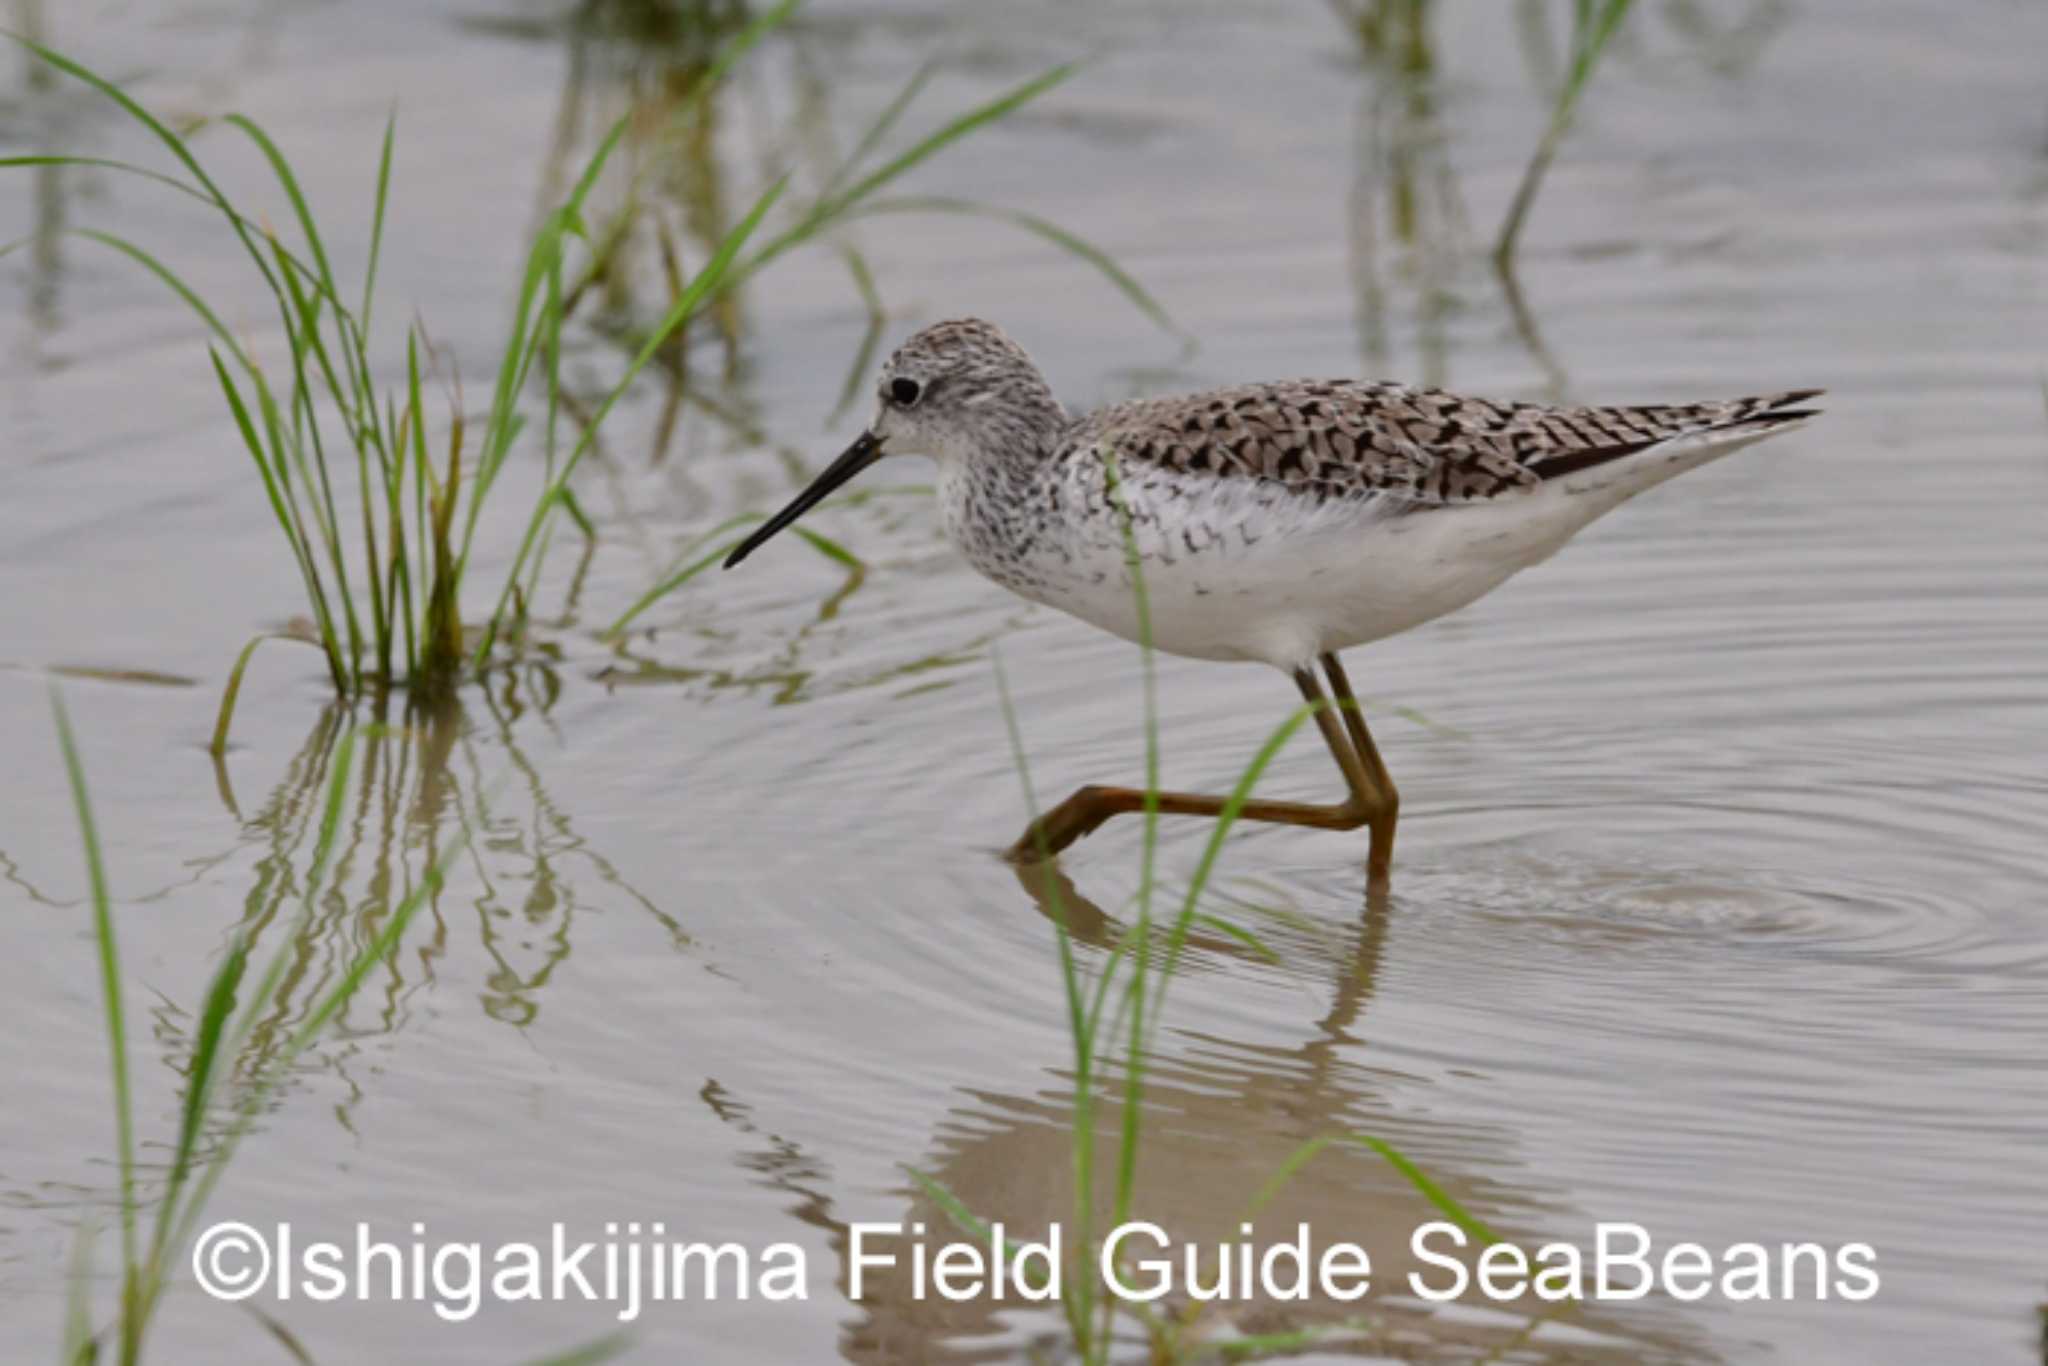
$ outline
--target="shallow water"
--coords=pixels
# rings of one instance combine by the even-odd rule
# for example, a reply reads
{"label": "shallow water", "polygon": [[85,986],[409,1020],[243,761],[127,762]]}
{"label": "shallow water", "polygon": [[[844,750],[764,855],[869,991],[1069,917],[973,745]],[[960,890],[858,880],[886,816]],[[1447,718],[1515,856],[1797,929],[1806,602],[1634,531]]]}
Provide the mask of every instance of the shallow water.
{"label": "shallow water", "polygon": [[[1348,1130],[1385,1137],[1489,1224],[1529,1246],[1630,1219],[1665,1241],[1871,1243],[1883,1288],[1867,1303],[1649,1299],[1576,1312],[1509,1351],[1516,1360],[2022,1361],[2036,1357],[2048,1277],[2048,923],[2043,923],[2048,305],[2048,15],[2014,4],[1951,21],[1906,2],[1644,6],[1602,72],[1530,222],[1520,323],[1482,257],[1542,118],[1537,58],[1504,8],[1445,5],[1428,76],[1401,78],[1321,6],[817,3],[712,105],[711,165],[673,167],[682,203],[748,204],[765,166],[846,146],[922,62],[940,58],[917,128],[1079,53],[1092,61],[1046,100],[920,170],[908,187],[1041,213],[1112,251],[1199,344],[1184,350],[1072,258],[993,223],[944,215],[875,217],[853,230],[891,309],[885,335],[965,311],[994,316],[1035,351],[1069,405],[1258,376],[1363,371],[1515,396],[1653,400],[1825,385],[1826,419],[1644,496],[1487,600],[1349,661],[1405,800],[1392,899],[1368,905],[1355,839],[1283,829],[1234,834],[1207,907],[1258,932],[1279,963],[1205,941],[1174,988],[1158,1043],[1137,1209],[1191,1238],[1228,1237],[1252,1195],[1305,1140]],[[476,840],[443,893],[236,1159],[211,1215],[344,1236],[355,1221],[484,1244],[637,1218],[694,1240],[797,1243],[812,1267],[808,1301],[654,1306],[632,1326],[633,1360],[1015,1359],[1057,1337],[1050,1315],[845,1292],[846,1223],[944,1218],[903,1174],[910,1163],[1016,1229],[1064,1216],[1073,1081],[1050,921],[994,852],[1024,819],[989,659],[1000,649],[1040,795],[1141,774],[1143,705],[1135,650],[986,585],[945,550],[924,499],[889,497],[815,521],[868,561],[859,580],[791,541],[659,604],[616,652],[596,634],[709,526],[785,496],[860,420],[831,414],[867,321],[841,261],[818,248],[782,260],[743,291],[732,368],[708,338],[691,362],[737,425],[688,402],[659,451],[661,384],[643,385],[586,475],[604,541],[543,652],[445,714],[363,742],[345,849],[285,1010],[333,975],[401,884],[468,824]],[[125,261],[53,227],[102,224],[149,236],[260,338],[269,316],[213,223],[115,175],[5,171],[0,237],[39,236],[6,259],[0,402],[10,452],[0,646],[0,991],[16,1043],[0,1076],[0,1319],[27,1361],[55,1354],[73,1227],[111,1220],[117,1183],[84,883],[42,680],[59,674],[82,737],[120,915],[145,1157],[161,1164],[202,985],[227,936],[302,875],[341,719],[311,651],[259,653],[222,772],[204,753],[219,684],[242,641],[303,608],[183,311]],[[593,129],[649,95],[681,57],[586,36],[541,4],[79,3],[46,14],[49,37],[173,115],[248,110],[300,160],[338,259],[360,260],[381,120],[401,110],[385,316],[418,312],[480,390],[528,227]],[[320,1360],[514,1361],[613,1327],[606,1306],[492,1306],[456,1325],[418,1304],[264,1305]],[[1266,671],[1160,662],[1164,782],[1199,790],[1228,785],[1293,699]],[[1365,1243],[1390,1284],[1428,1204],[1375,1157],[1335,1150],[1306,1167],[1263,1218]],[[142,158],[147,147],[78,86],[34,86],[14,66],[0,90],[0,144]],[[1376,1293],[1365,1351],[1456,1361],[1515,1340],[1530,1312],[1430,1305]],[[1138,887],[1140,836],[1108,827],[1068,858],[1086,961],[1099,964]],[[181,1285],[166,1305],[159,1360],[271,1351],[260,1323]],[[1305,735],[1278,762],[1273,791],[1329,793],[1328,763]],[[1166,825],[1161,880],[1185,888],[1206,832]],[[217,129],[200,144],[239,188],[261,171]],[[620,353],[586,336],[577,369],[594,391]]]}

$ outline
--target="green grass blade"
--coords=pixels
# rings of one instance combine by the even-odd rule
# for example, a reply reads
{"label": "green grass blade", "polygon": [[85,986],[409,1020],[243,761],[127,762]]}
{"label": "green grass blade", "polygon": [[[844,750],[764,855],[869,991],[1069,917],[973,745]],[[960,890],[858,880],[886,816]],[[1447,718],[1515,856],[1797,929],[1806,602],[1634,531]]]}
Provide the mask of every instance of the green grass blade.
{"label": "green grass blade", "polygon": [[[338,410],[342,413],[360,457],[365,447],[377,445],[374,406],[367,356],[341,298],[318,227],[289,161],[261,126],[236,113],[225,120],[244,133],[259,147],[292,205],[314,263],[311,270],[288,253],[272,234],[265,233],[299,322],[297,340],[313,350]],[[319,332],[320,304],[330,306],[349,381],[346,395]],[[314,297],[310,304],[299,290],[298,276],[302,274],[312,286]]]}
{"label": "green grass blade", "polygon": [[999,120],[1069,78],[1077,67],[1072,63],[1063,63],[960,115],[864,177],[831,201],[834,212],[857,203],[879,188],[978,129]]}
{"label": "green grass blade", "polygon": [[632,1343],[630,1337],[623,1333],[613,1333],[564,1352],[535,1359],[527,1366],[594,1366],[622,1355]]}
{"label": "green grass blade", "polygon": [[1272,732],[1235,783],[1210,831],[1210,835],[1170,935],[1152,1012],[1155,1023],[1163,1006],[1165,992],[1179,961],[1189,927],[1197,915],[1197,905],[1211,878],[1225,839],[1252,795],[1257,783],[1288,742],[1314,712],[1312,706],[1300,706]]}
{"label": "green grass blade", "polygon": [[262,127],[241,113],[230,113],[223,121],[240,130],[256,143],[290,202],[306,241],[325,293],[329,298],[338,298],[332,270],[314,217],[288,160]]}
{"label": "green grass blade", "polygon": [[702,102],[736,63],[770,33],[782,26],[806,0],[780,0],[777,4],[757,17],[732,38],[697,79],[687,98],[690,102]]}
{"label": "green grass blade", "polygon": [[280,632],[262,632],[248,641],[238,655],[226,682],[209,746],[209,753],[216,759],[225,756],[232,720],[245,673],[258,646],[268,640],[279,640],[315,644],[297,635]]}
{"label": "green grass blade", "polygon": [[244,1303],[243,1308],[254,1317],[297,1366],[318,1366],[311,1354],[293,1332],[282,1321],[251,1304]]}
{"label": "green grass blade", "polygon": [[120,1189],[119,1195],[123,1265],[123,1352],[141,1329],[134,1312],[138,1258],[132,1090],[126,1041],[121,969],[103,855],[78,746],[60,691],[51,688],[52,711],[80,833],[89,885],[95,943],[100,969],[105,1023],[109,1045]]}
{"label": "green grass blade", "polygon": [[[991,661],[997,685],[998,696],[1013,764],[1017,771],[1029,820],[1035,825],[1040,815],[1013,699],[999,648],[991,648]],[[1070,1034],[1077,1044],[1089,1042],[1090,1033],[1079,990],[1080,976],[1074,958],[1062,899],[1056,879],[1048,883],[1050,897],[1059,916],[1057,942],[1063,987],[1066,993]],[[1077,1051],[1076,1069],[1084,1073],[1092,1061],[1092,1049]]]}
{"label": "green grass blade", "polygon": [[198,315],[215,337],[246,371],[253,370],[253,363],[234,335],[201,297],[174,271],[152,254],[127,239],[95,229],[79,228],[69,230],[76,235],[109,247],[128,256],[153,274],[179,297]]}
{"label": "green grass blade", "polygon": [[74,1234],[73,1247],[66,1280],[66,1306],[63,1336],[59,1359],[63,1366],[94,1366],[97,1353],[91,1322],[91,1282],[96,1231],[90,1219],[81,1220]]}
{"label": "green grass blade", "polygon": [[[567,227],[566,209],[558,209],[546,219],[528,255],[486,422],[458,559],[459,570],[466,568],[480,511],[517,434],[514,422],[516,399],[522,388],[535,340],[535,300],[548,272],[551,257],[561,251]],[[593,159],[607,157],[623,130],[623,123],[614,127]]]}
{"label": "green grass blade", "polygon": [[865,571],[866,563],[841,544],[809,528],[801,527],[789,528],[827,559],[853,571]]}
{"label": "green grass blade", "polygon": [[478,514],[518,431],[514,407],[539,344],[542,319],[535,317],[535,302],[561,254],[566,236],[581,232],[581,207],[626,131],[625,118],[613,124],[586,165],[570,196],[544,223],[528,255],[504,354],[501,360],[457,562],[457,579],[466,567]]}
{"label": "green grass blade", "polygon": [[564,489],[561,500],[564,511],[587,542],[594,543],[598,540],[598,533],[594,523],[571,490]]}
{"label": "green grass blade", "polygon": [[[232,208],[219,205],[208,194],[174,177],[145,167],[114,159],[69,155],[31,155],[0,159],[0,167],[69,166],[92,167],[114,170],[170,187],[226,215],[245,233],[259,234],[262,226],[248,219]],[[0,258],[5,256],[37,239],[33,235],[0,244]],[[310,276],[310,268],[287,250],[284,255]],[[90,235],[96,230],[74,228],[65,230],[72,235]],[[273,243],[273,250],[284,250]]]}
{"label": "green grass blade", "polygon": [[1504,270],[1512,260],[1525,221],[1549,167],[1575,115],[1578,103],[1615,29],[1631,8],[1632,0],[1577,0],[1574,11],[1572,60],[1543,135],[1519,183],[1495,245],[1495,262]]}
{"label": "green grass blade", "polygon": [[1140,1135],[1146,1025],[1146,990],[1151,968],[1152,900],[1156,879],[1159,777],[1159,756],[1156,662],[1153,648],[1150,605],[1134,523],[1115,452],[1106,448],[1099,451],[1104,467],[1106,493],[1118,512],[1127,570],[1131,581],[1140,644],[1145,756],[1144,825],[1138,893],[1139,912],[1133,956],[1133,975],[1127,991],[1131,1015],[1125,1058],[1125,1077],[1114,1225],[1129,1220]]}
{"label": "green grass blade", "polygon": [[169,1181],[159,1206],[148,1260],[152,1282],[162,1276],[165,1242],[173,1226],[176,1209],[191,1172],[199,1140],[219,1072],[222,1039],[247,962],[247,943],[238,933],[207,989],[185,1086],[180,1128]]}
{"label": "green grass blade", "polygon": [[1254,1220],[1305,1165],[1333,1145],[1358,1146],[1372,1152],[1387,1162],[1445,1217],[1484,1247],[1507,1241],[1464,1207],[1399,1150],[1373,1135],[1353,1133],[1318,1137],[1298,1147],[1265,1182],[1246,1210],[1245,1221]]}
{"label": "green grass blade", "polygon": [[[414,576],[421,596],[408,621],[416,621],[417,653],[412,666],[413,677],[419,676],[419,659],[428,651],[425,636],[428,605],[433,600],[433,566],[427,511],[427,488],[431,474],[425,431],[425,413],[416,345],[420,332],[416,325],[408,334],[409,397],[414,419],[412,427],[412,523],[416,540],[409,554],[417,567]],[[481,501],[482,495],[473,489],[472,498]]]}
{"label": "green grass blade", "polygon": [[[263,373],[259,369],[251,374],[256,400],[255,414],[267,443],[270,468],[276,472],[278,487],[286,510],[307,553],[306,567],[323,635],[338,642],[334,614],[319,565],[322,552],[339,577],[342,553],[338,528],[324,515],[318,475],[307,453],[306,444],[283,415]],[[360,669],[359,633],[345,578],[336,584],[335,597],[341,601],[347,632],[346,649],[336,642],[333,647],[345,670],[336,687],[345,696],[353,690],[349,681]],[[310,514],[303,510],[292,478],[295,466]],[[296,409],[300,392],[296,382],[291,399]],[[294,368],[301,360],[295,337]]]}
{"label": "green grass blade", "polygon": [[189,150],[184,140],[117,86],[84,66],[33,40],[10,33],[6,34],[46,63],[92,87],[119,106],[153,135],[186,167],[214,204],[227,217],[258,269],[274,292],[279,288],[239,213]]}
{"label": "green grass blade", "polygon": [[886,322],[884,307],[865,257],[855,249],[846,246],[841,253],[867,312],[867,324],[832,413],[835,422],[857,398],[864,379],[868,374]]}
{"label": "green grass blade", "polygon": [[[237,934],[209,986],[201,1016],[200,1027],[193,1053],[179,1138],[173,1165],[172,1195],[189,1170],[215,1069],[223,1029],[232,1010],[247,960],[247,943]],[[174,1202],[167,1198],[166,1209]]]}
{"label": "green grass blade", "polygon": [[[363,648],[362,630],[347,576],[338,515],[322,433],[306,370],[309,355],[322,367],[336,406],[346,414],[349,408],[320,337],[318,297],[304,292],[299,286],[299,273],[283,256],[279,249],[279,274],[286,288],[288,326],[295,316],[299,321],[291,331],[293,382],[291,397],[294,419],[290,447],[298,459],[328,556],[347,631],[352,688],[360,689]],[[381,597],[374,577],[370,593],[373,611],[381,613]],[[358,434],[352,431],[360,470],[363,455]],[[365,548],[374,553],[374,544]]]}
{"label": "green grass blade", "polygon": [[1243,927],[1212,914],[1198,912],[1189,917],[1190,924],[1200,926],[1221,934],[1239,943],[1267,962],[1275,965],[1281,961],[1280,955],[1253,933]]}
{"label": "green grass blade", "polygon": [[[543,450],[545,479],[551,482],[557,468],[559,449],[558,433],[562,394],[561,377],[562,331],[565,309],[562,287],[562,258],[557,253],[549,263],[544,306],[536,338],[545,359],[546,401]],[[552,527],[544,532],[529,566],[524,598],[529,604],[536,598],[546,555],[552,541]],[[564,510],[585,534],[587,550],[594,547],[597,538],[595,528],[569,489],[563,488],[560,500]]]}
{"label": "green grass blade", "polygon": [[358,312],[362,334],[366,340],[370,332],[376,280],[381,258],[381,249],[386,219],[395,135],[396,108],[388,115],[380,153],[370,237],[361,304]]}
{"label": "green grass blade", "polygon": [[948,1187],[922,1171],[906,1164],[898,1165],[941,1209],[956,1226],[974,1238],[992,1243],[994,1231],[990,1225],[972,1212]]}
{"label": "green grass blade", "polygon": [[[703,573],[739,543],[730,539],[713,551],[701,553],[659,580],[601,633],[601,639],[616,640],[630,623],[661,599]],[[819,504],[820,509],[857,506],[882,496],[930,496],[930,485],[871,487]],[[792,528],[822,554],[852,570],[865,569],[865,562],[847,548],[807,528]],[[743,513],[730,518],[689,541],[685,556],[740,527],[765,521],[766,513]]]}
{"label": "green grass blade", "polygon": [[[1073,1136],[1070,1159],[1075,1190],[1073,1216],[1078,1248],[1091,1247],[1094,1229],[1094,1015],[1083,1007],[1082,981],[1069,931],[1067,909],[1048,854],[1041,845],[1040,866],[1047,876],[1047,889],[1055,919],[1055,939],[1074,1062]],[[999,648],[990,649],[1005,730],[1029,818],[1035,827],[1040,814],[1013,698]],[[1095,1278],[1092,1270],[1068,1287],[1061,1306],[1077,1343],[1085,1343],[1094,1308]],[[1113,953],[1100,979],[1104,987],[1114,976],[1118,956]]]}
{"label": "green grass blade", "polygon": [[246,405],[232,377],[220,360],[218,352],[209,346],[209,356],[232,415],[257,467],[275,516],[297,555],[303,558],[304,550],[298,539],[294,523],[283,502],[276,473],[271,467],[269,453],[256,430]]}
{"label": "green grass blade", "polygon": [[787,185],[786,177],[772,185],[730,233],[653,330],[623,375],[594,413],[535,508],[497,604],[483,632],[473,661],[481,669],[492,645],[526,561],[552,509],[612,408],[668,337],[690,317],[723,280],[738,253]]}
{"label": "green grass blade", "polygon": [[1487,1246],[1506,1241],[1503,1237],[1467,1210],[1402,1153],[1384,1141],[1369,1135],[1354,1134],[1346,1136],[1347,1142],[1366,1147],[1383,1158],[1423,1194],[1430,1203],[1467,1234]]}
{"label": "green grass blade", "polygon": [[[302,530],[286,501],[279,478],[238,389],[216,352],[209,349],[209,357],[238,427],[255,462],[275,516],[290,545],[312,608],[336,691],[346,692],[345,666],[321,584]],[[230,684],[238,677],[251,647],[245,647],[244,658],[239,661]],[[232,709],[233,691],[224,698],[223,714]],[[223,737],[217,727],[216,742]]]}
{"label": "green grass blade", "polygon": [[75,167],[113,170],[159,183],[211,206],[213,202],[205,193],[187,182],[162,172],[130,162],[108,158],[69,154],[34,154],[0,158],[0,168],[61,167]]}
{"label": "green grass blade", "polygon": [[902,115],[926,86],[940,66],[936,59],[922,63],[897,94],[863,133],[852,150],[827,180],[818,195],[819,202],[829,201],[858,167],[888,135]]}
{"label": "green grass blade", "polygon": [[658,583],[643,594],[604,632],[604,639],[615,639],[622,634],[628,625],[658,600],[692,580],[717,563],[741,542],[736,538],[718,546]]}
{"label": "green grass blade", "polygon": [[1243,1334],[1203,1345],[1227,1360],[1250,1360],[1283,1355],[1293,1355],[1323,1344],[1331,1344],[1353,1335],[1376,1335],[1382,1328],[1370,1320],[1357,1320],[1265,1333]]}
{"label": "green grass blade", "polygon": [[[602,633],[602,639],[616,640],[633,621],[656,602],[708,570],[740,543],[739,539],[730,539],[695,559],[648,590]],[[807,528],[793,526],[792,531],[826,558],[854,572],[865,571],[865,563],[842,545]],[[742,524],[763,520],[757,513],[730,520]]]}
{"label": "green grass blade", "polygon": [[912,212],[935,212],[974,216],[1004,222],[1035,235],[1086,262],[1106,278],[1136,308],[1163,330],[1184,339],[1188,336],[1149,292],[1104,250],[1048,220],[1029,213],[949,196],[907,196],[871,202],[854,211],[859,216]]}
{"label": "green grass blade", "polygon": [[[1003,1257],[1006,1263],[1010,1262],[1009,1240],[998,1237],[993,1227],[979,1217],[948,1187],[926,1173],[907,1164],[898,1165],[960,1230],[979,1240]],[[1041,1280],[1033,1283],[1034,1290],[1045,1283]]]}
{"label": "green grass blade", "polygon": [[1001,118],[1068,78],[1076,68],[1070,62],[1056,67],[991,100],[960,115],[830,199],[820,200],[791,227],[770,241],[733,273],[734,284],[747,278],[792,247],[811,239],[824,226],[883,186],[978,129]]}

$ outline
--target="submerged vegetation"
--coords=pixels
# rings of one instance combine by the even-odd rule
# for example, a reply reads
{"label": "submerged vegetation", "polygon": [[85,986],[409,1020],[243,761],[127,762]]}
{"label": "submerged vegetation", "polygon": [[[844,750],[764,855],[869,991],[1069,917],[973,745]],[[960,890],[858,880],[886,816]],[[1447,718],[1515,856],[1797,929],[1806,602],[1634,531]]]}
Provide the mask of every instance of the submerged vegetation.
{"label": "submerged vegetation", "polygon": [[[223,217],[276,302],[287,354],[281,379],[223,322],[217,310],[164,261],[130,238],[94,229],[76,231],[142,264],[196,312],[210,333],[213,372],[302,580],[317,642],[337,693],[351,697],[404,684],[422,699],[448,693],[469,657],[482,662],[498,635],[513,629],[542,564],[551,517],[558,507],[591,534],[568,483],[604,417],[659,344],[704,306],[783,187],[774,183],[675,297],[661,325],[572,444],[560,439],[563,283],[573,244],[585,238],[583,206],[624,130],[614,126],[591,157],[572,191],[544,220],[527,255],[486,417],[472,444],[457,391],[444,436],[430,438],[425,382],[434,364],[432,343],[418,322],[406,328],[403,384],[381,392],[372,357],[373,311],[390,188],[395,119],[387,124],[376,176],[368,258],[360,290],[344,298],[314,213],[287,156],[255,120],[233,113],[223,121],[257,145],[289,204],[301,237],[295,251],[230,200],[181,135],[102,76],[45,46],[29,44],[37,57],[113,100],[172,154],[190,180],[123,163],[67,156],[13,157],[1,164],[102,164],[155,181],[208,204]],[[484,506],[529,422],[519,397],[536,377],[545,384],[545,478],[501,593],[473,645],[462,627],[460,596]],[[222,749],[240,679],[259,637],[246,648],[231,673],[213,746]],[[788,4],[750,29],[727,52],[733,59],[788,11]],[[357,505],[353,525],[341,509],[351,494]]]}

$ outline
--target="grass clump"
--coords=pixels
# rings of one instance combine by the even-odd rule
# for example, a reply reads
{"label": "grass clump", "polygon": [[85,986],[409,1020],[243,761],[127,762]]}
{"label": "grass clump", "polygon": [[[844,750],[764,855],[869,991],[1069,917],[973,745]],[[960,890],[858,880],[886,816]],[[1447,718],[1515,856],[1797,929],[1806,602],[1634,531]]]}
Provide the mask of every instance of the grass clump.
{"label": "grass clump", "polygon": [[[1063,64],[954,116],[892,154],[881,150],[932,72],[920,70],[792,213],[763,228],[789,179],[777,179],[685,278],[667,251],[672,299],[656,323],[633,332],[631,362],[591,412],[562,388],[564,324],[590,284],[611,269],[639,206],[643,175],[630,179],[625,208],[593,232],[591,197],[632,116],[614,123],[559,204],[540,223],[524,260],[486,409],[471,421],[453,383],[447,418],[436,421],[425,396],[440,371],[423,325],[408,324],[387,375],[376,367],[373,312],[392,181],[395,118],[386,124],[372,190],[371,231],[359,285],[347,293],[291,159],[258,122],[236,113],[217,121],[256,149],[289,210],[290,239],[231,200],[183,134],[96,71],[27,37],[15,37],[44,71],[60,72],[98,91],[171,155],[171,172],[103,158],[53,154],[0,158],[0,168],[94,165],[141,178],[202,203],[222,217],[274,304],[282,332],[281,354],[265,356],[223,322],[223,311],[138,240],[91,227],[71,230],[136,262],[194,311],[209,335],[211,370],[290,553],[308,605],[308,628],[252,638],[230,669],[212,747],[222,753],[242,677],[256,648],[268,639],[308,639],[319,647],[335,691],[347,699],[400,687],[429,702],[491,664],[494,647],[518,637],[561,511],[590,542],[596,533],[575,499],[570,480],[626,388],[703,313],[785,254],[863,216],[910,212],[983,214],[1039,236],[1087,263],[1162,327],[1173,328],[1161,307],[1105,252],[1034,214],[939,196],[887,198],[883,193],[905,174],[1052,89],[1073,71]],[[545,475],[489,612],[465,623],[462,601],[484,507],[520,442],[542,447]],[[697,70],[675,114],[699,107],[736,61],[797,11],[802,0],[783,0],[742,26]],[[857,377],[879,337],[880,303],[864,259],[849,245],[841,251],[872,318]],[[812,535],[809,543],[837,559],[845,553]],[[533,389],[543,398],[531,416],[523,399]],[[565,411],[578,429],[572,440],[560,426]]]}
{"label": "grass clump", "polygon": [[[527,252],[488,409],[474,432],[458,407],[436,436],[423,392],[434,369],[432,345],[417,322],[404,331],[402,380],[385,388],[373,363],[373,307],[390,193],[395,120],[386,124],[375,180],[369,247],[359,290],[345,296],[313,210],[287,155],[256,121],[235,113],[220,121],[257,148],[289,206],[297,238],[291,243],[232,202],[183,135],[93,70],[39,43],[17,38],[41,63],[85,83],[115,104],[169,152],[182,175],[105,159],[53,154],[0,159],[0,167],[97,165],[147,179],[208,205],[225,220],[278,309],[284,357],[267,361],[224,323],[219,311],[166,262],[129,237],[85,227],[73,231],[140,264],[193,310],[209,333],[212,371],[302,581],[316,643],[337,693],[349,698],[404,685],[423,699],[445,694],[521,621],[558,508],[591,535],[568,484],[603,419],[659,346],[684,326],[724,284],[740,251],[783,189],[776,181],[683,286],[642,348],[573,443],[561,438],[563,283],[578,249],[589,250],[583,207],[624,130],[614,125],[586,164],[572,191],[542,222]],[[539,425],[546,475],[494,608],[476,631],[465,630],[460,602],[482,512],[513,450],[532,425]],[[789,0],[742,31],[705,77],[703,89],[795,7]],[[221,752],[241,676],[261,635],[243,650],[230,675],[213,747]],[[544,420],[531,425],[519,399],[536,382],[545,392]],[[343,508],[352,494],[358,515],[350,525]]]}

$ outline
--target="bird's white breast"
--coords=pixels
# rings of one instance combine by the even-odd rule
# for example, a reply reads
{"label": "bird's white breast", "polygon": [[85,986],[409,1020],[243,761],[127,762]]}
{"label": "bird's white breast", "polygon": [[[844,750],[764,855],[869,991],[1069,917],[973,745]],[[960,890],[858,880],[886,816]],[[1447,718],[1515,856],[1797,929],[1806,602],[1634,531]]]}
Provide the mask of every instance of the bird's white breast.
{"label": "bird's white breast", "polygon": [[[1326,652],[1389,636],[1463,606],[1558,548],[1600,509],[1555,490],[1472,505],[1414,507],[1385,496],[1319,497],[1272,483],[1126,465],[1121,488],[1128,517],[1107,509],[1100,462],[1079,458],[1054,462],[1036,474],[1037,487],[996,492],[963,461],[942,465],[941,492],[948,535],[979,571],[1006,587],[1136,642],[1146,637],[1129,562],[1135,548],[1154,646],[1172,654],[1214,660],[1260,660],[1289,670]],[[1008,505],[1008,517],[992,523],[986,504],[995,496]]]}

